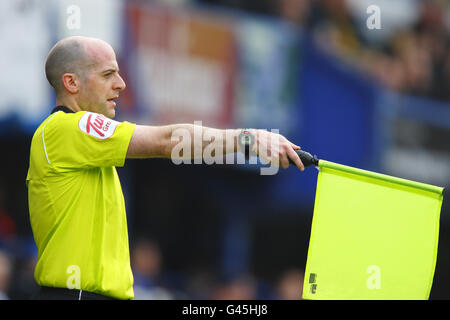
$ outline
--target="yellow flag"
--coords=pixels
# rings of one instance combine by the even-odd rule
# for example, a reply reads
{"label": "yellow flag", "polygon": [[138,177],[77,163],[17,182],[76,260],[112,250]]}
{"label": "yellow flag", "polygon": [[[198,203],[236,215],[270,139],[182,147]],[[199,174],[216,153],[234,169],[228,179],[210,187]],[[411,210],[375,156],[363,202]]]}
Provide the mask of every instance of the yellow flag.
{"label": "yellow flag", "polygon": [[320,160],[315,203],[303,290],[303,299],[329,299],[354,300],[389,299],[408,300],[428,299],[432,285],[437,255],[440,213],[443,197],[443,188],[389,176]]}

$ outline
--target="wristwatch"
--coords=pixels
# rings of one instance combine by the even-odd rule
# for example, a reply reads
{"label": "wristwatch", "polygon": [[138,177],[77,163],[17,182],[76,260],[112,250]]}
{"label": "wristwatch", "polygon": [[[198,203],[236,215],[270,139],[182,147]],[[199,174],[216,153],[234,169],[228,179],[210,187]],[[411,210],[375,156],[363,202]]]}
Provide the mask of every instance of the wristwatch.
{"label": "wristwatch", "polygon": [[248,129],[242,129],[238,137],[238,143],[240,147],[240,150],[244,152],[245,158],[247,161],[249,158],[251,149],[255,142],[255,137],[252,132]]}

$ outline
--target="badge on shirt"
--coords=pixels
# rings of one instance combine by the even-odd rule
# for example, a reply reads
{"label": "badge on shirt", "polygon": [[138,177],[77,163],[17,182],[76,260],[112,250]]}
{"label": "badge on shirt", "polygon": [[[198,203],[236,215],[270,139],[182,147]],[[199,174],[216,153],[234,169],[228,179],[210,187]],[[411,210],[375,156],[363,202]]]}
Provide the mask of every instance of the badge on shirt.
{"label": "badge on shirt", "polygon": [[101,114],[89,112],[87,112],[79,119],[79,126],[80,130],[98,139],[104,140],[110,138],[114,133],[116,128],[119,124],[119,122],[113,120],[108,118]]}

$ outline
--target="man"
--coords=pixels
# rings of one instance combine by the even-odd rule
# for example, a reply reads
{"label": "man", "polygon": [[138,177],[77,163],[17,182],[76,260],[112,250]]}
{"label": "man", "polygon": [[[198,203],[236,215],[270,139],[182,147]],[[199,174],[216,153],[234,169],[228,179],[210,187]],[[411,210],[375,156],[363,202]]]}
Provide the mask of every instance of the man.
{"label": "man", "polygon": [[[124,199],[115,166],[123,166],[126,158],[171,157],[172,149],[179,142],[172,138],[174,130],[182,129],[192,134],[200,128],[190,124],[178,124],[163,126],[146,126],[114,121],[116,101],[120,93],[126,86],[119,74],[119,69],[113,48],[102,40],[78,36],[63,39],[52,48],[48,56],[45,67],[47,79],[55,90],[57,106],[36,130],[32,140],[27,181],[31,225],[38,250],[38,260],[35,271],[35,278],[41,288],[36,298],[51,299],[101,299],[106,298],[133,299],[133,277],[131,273]],[[301,170],[305,169],[294,149],[301,149],[281,136],[261,130],[253,130],[252,151],[258,152],[258,148],[268,150],[267,161],[279,162],[283,168],[289,167],[289,158]],[[202,132],[218,138],[213,143],[223,144],[225,154],[239,151],[236,143],[226,143],[227,138],[236,142],[241,130],[223,130],[201,127]],[[274,149],[269,141],[279,141]]]}

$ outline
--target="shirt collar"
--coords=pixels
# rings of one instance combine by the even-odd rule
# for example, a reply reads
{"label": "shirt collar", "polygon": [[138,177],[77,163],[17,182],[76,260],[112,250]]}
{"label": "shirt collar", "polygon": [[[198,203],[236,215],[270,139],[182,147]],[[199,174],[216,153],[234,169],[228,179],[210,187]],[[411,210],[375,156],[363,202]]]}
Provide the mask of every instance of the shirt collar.
{"label": "shirt collar", "polygon": [[54,113],[58,111],[62,111],[66,113],[75,113],[74,111],[65,106],[59,105],[61,106],[57,106],[52,110],[51,114]]}

